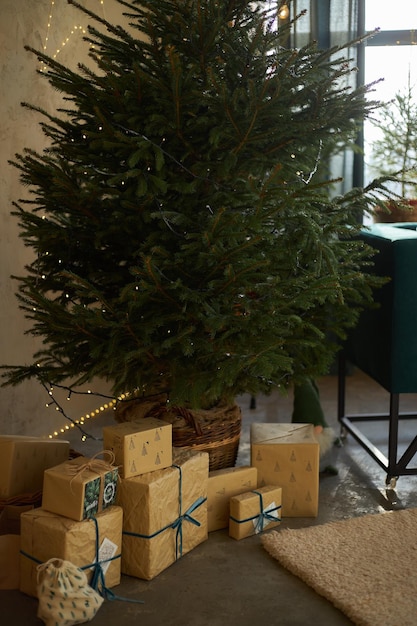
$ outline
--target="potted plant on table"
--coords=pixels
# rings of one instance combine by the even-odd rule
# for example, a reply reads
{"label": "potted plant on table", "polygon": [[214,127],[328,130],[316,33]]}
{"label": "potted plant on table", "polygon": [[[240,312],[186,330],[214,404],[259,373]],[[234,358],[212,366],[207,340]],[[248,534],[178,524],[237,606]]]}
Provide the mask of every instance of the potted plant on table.
{"label": "potted plant on table", "polygon": [[374,127],[378,130],[378,135],[371,145],[370,170],[376,174],[389,177],[393,175],[400,176],[400,181],[396,180],[392,186],[398,195],[397,199],[384,202],[374,213],[374,221],[387,223],[392,222],[406,222],[417,221],[417,103],[414,97],[414,91],[409,72],[407,88],[396,93],[393,99],[379,108],[377,116],[372,120]]}
{"label": "potted plant on table", "polygon": [[351,237],[360,228],[356,214],[374,202],[374,186],[331,199],[331,181],[325,180],[323,156],[354,141],[358,124],[375,107],[365,99],[366,89],[340,89],[340,81],[351,72],[342,52],[320,50],[313,44],[299,50],[285,48],[292,22],[276,29],[274,13],[246,0],[143,0],[119,1],[126,9],[125,27],[111,24],[71,0],[94,21],[86,39],[92,43],[90,58],[95,70],[81,64],[75,73],[41,52],[33,50],[47,69],[42,74],[64,97],[64,106],[55,114],[39,111],[48,146],[41,154],[29,148],[13,160],[33,196],[14,205],[25,244],[34,250],[36,258],[17,279],[20,305],[31,324],[30,333],[44,341],[30,365],[5,365],[5,384],[15,384],[33,376],[45,384],[60,383],[71,389],[97,378],[107,380],[115,397],[128,393],[129,402],[120,402],[119,419],[127,419],[129,404],[146,414],[170,410],[173,421],[194,420],[189,443],[198,443],[200,413],[216,408],[212,431],[226,422],[218,406],[234,407],[237,395],[266,393],[327,372],[338,345],[328,337],[342,337],[371,297],[375,280],[363,271],[372,254]]}

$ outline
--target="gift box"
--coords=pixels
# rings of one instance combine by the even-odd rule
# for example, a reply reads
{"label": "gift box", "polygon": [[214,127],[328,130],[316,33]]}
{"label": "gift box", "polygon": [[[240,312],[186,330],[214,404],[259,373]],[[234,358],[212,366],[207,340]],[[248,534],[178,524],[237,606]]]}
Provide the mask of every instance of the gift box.
{"label": "gift box", "polygon": [[0,590],[4,590],[19,589],[19,563],[20,537],[15,534],[5,534],[0,536]]}
{"label": "gift box", "polygon": [[236,496],[233,496],[230,500],[229,535],[238,540],[263,532],[266,528],[271,529],[279,525],[281,520],[281,512],[282,490],[280,487],[272,486],[264,486]]}
{"label": "gift box", "polygon": [[29,504],[23,505],[5,505],[2,509],[0,513],[0,536],[6,534],[11,534],[20,535],[20,517],[23,512],[34,509],[34,506]]}
{"label": "gift box", "polygon": [[258,468],[258,485],[276,485],[282,487],[282,517],[316,517],[318,512],[319,478],[319,444],[314,434],[314,427],[310,424],[255,423],[251,425],[250,437],[251,443],[251,465]]}
{"label": "gift box", "polygon": [[208,538],[207,523],[207,493],[209,456],[207,452],[197,452],[190,450],[177,451],[174,447],[173,456],[173,465],[168,468],[121,480],[118,491],[117,502],[124,510],[122,553],[122,573],[143,579],[150,580]]}
{"label": "gift box", "polygon": [[42,502],[42,509],[79,521],[94,516],[115,502],[118,478],[118,468],[96,456],[92,458],[78,457],[45,471],[44,476]]}
{"label": "gift box", "polygon": [[103,428],[103,447],[107,450],[111,450],[115,456],[115,461],[119,468],[120,476],[126,478],[168,467],[172,464],[172,424],[150,416],[133,421],[125,422]]}
{"label": "gift box", "polygon": [[93,580],[102,570],[105,587],[110,588],[119,584],[121,576],[121,551],[123,510],[117,506],[111,506],[94,518],[78,522],[39,508],[23,513],[21,517],[20,591],[36,597],[37,577],[37,566],[53,558],[64,559],[85,570],[90,583],[94,586]]}
{"label": "gift box", "polygon": [[43,474],[45,470],[64,461],[69,458],[70,445],[68,441],[59,441],[33,437],[0,435],[0,498],[4,498],[41,491],[43,482]]}
{"label": "gift box", "polygon": [[231,497],[251,490],[257,487],[257,468],[248,466],[237,467],[214,470],[209,473],[207,502],[208,518],[208,533],[219,529],[228,528],[229,524],[229,502]]}

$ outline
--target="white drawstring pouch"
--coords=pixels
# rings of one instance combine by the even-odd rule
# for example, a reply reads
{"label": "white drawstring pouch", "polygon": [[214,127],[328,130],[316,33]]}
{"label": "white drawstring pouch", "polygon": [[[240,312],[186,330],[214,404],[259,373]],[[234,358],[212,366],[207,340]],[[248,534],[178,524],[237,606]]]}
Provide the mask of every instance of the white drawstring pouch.
{"label": "white drawstring pouch", "polygon": [[58,558],[53,558],[37,567],[38,573],[38,580],[37,591],[39,602],[37,615],[48,626],[68,626],[85,623],[93,619],[103,602],[103,598],[89,585],[86,574],[72,563]]}

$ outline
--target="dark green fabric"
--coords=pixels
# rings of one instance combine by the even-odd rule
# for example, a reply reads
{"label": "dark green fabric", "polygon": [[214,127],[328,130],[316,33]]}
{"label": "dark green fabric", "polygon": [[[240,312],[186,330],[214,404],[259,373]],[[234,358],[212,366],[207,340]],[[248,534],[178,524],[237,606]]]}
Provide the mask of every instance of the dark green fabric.
{"label": "dark green fabric", "polygon": [[307,423],[312,424],[315,426],[321,426],[324,428],[328,426],[326,422],[320,401],[319,390],[314,380],[310,379],[306,379],[303,383],[294,386],[294,394],[293,407],[292,422],[297,423]]}
{"label": "dark green fabric", "polygon": [[417,315],[417,223],[400,223],[398,224],[376,224],[361,233],[361,239],[378,250],[373,270],[377,275],[390,277],[390,281],[375,293],[375,301],[381,306],[377,309],[364,311],[355,329],[351,332],[345,345],[347,358],[375,380],[391,393],[417,393],[417,335],[416,331]]}

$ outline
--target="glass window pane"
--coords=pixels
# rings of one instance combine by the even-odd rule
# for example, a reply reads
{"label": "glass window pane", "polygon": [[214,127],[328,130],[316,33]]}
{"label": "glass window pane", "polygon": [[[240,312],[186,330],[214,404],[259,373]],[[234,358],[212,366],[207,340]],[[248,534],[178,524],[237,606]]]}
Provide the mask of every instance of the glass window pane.
{"label": "glass window pane", "polygon": [[[365,48],[365,79],[366,85],[380,78],[384,79],[374,87],[374,91],[368,96],[373,100],[388,102],[399,92],[406,93],[408,82],[408,75],[410,71],[410,83],[417,91],[417,46],[370,46]],[[380,132],[367,120],[364,125],[365,175],[365,184],[378,175],[377,171],[373,170],[371,157],[372,149],[372,144],[378,137]],[[396,192],[400,190],[393,186]]]}
{"label": "glass window pane", "polygon": [[384,30],[408,30],[413,28],[417,28],[417,0],[365,0],[365,10],[366,12],[365,25],[366,30],[373,30],[378,27]]}

